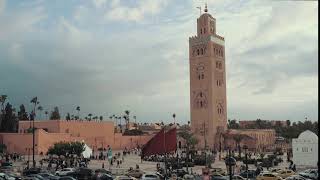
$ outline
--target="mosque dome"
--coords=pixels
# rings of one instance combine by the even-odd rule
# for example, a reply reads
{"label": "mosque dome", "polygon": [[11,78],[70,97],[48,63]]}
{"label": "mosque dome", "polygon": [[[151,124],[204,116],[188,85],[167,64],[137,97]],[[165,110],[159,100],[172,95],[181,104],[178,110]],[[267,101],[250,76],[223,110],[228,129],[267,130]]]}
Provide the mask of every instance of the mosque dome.
{"label": "mosque dome", "polygon": [[309,130],[307,130],[303,132],[298,136],[298,139],[311,140],[318,140],[318,136],[316,134]]}

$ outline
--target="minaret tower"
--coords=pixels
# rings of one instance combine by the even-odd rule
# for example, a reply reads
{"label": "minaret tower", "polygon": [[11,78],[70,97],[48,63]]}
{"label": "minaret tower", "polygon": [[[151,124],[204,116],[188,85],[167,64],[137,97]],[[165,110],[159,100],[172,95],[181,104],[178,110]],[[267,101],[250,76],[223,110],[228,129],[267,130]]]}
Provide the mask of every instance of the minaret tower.
{"label": "minaret tower", "polygon": [[219,36],[216,32],[216,19],[211,16],[208,12],[207,6],[206,4],[204,11],[197,20],[197,36],[189,37],[189,56],[190,78],[190,96],[191,118],[191,127],[192,131],[199,140],[198,148],[203,149],[206,144],[208,149],[218,148],[218,142],[216,135],[227,129],[227,110],[226,87],[225,50],[225,42],[223,37]]}

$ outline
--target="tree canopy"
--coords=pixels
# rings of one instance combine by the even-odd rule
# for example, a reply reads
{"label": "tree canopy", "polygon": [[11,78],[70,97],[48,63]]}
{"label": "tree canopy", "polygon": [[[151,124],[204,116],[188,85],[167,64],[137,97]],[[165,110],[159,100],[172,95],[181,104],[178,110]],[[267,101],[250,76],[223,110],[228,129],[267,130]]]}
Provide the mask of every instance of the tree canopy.
{"label": "tree canopy", "polygon": [[46,154],[52,155],[56,155],[60,156],[61,155],[66,156],[72,154],[76,154],[77,156],[81,156],[82,153],[85,149],[85,144],[82,142],[59,142],[57,143],[56,143],[51,147],[48,149],[48,153]]}
{"label": "tree canopy", "polygon": [[60,115],[58,107],[56,107],[58,106],[54,107],[54,109],[51,113],[50,118],[50,120],[60,120]]}
{"label": "tree canopy", "polygon": [[[260,119],[256,119],[255,123],[251,124],[244,128],[253,129],[275,129],[277,136],[280,136],[288,139],[297,138],[299,134],[306,130],[309,130],[313,132],[318,135],[319,131],[318,127],[318,123],[316,120],[315,122],[309,121],[300,121],[291,123],[291,121],[290,120],[286,120],[286,125],[288,126],[284,126],[279,122],[274,125],[272,125],[270,121],[265,121]],[[241,129],[240,125],[235,121],[237,120],[228,120],[228,128],[231,129]]]}

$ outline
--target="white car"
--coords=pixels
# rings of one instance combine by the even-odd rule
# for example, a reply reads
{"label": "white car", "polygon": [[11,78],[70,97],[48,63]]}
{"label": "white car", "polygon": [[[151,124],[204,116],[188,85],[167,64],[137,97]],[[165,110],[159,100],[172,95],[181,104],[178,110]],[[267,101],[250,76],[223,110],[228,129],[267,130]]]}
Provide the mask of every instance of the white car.
{"label": "white car", "polygon": [[68,174],[66,173],[74,172],[74,168],[65,168],[61,170],[55,172],[56,175],[61,176],[65,176]]}
{"label": "white car", "polygon": [[159,176],[155,174],[149,173],[145,173],[147,174],[143,174],[141,178],[141,180],[160,180]]}
{"label": "white car", "polygon": [[6,180],[15,180],[15,178],[13,177],[11,177],[4,173],[0,173],[0,177]]}

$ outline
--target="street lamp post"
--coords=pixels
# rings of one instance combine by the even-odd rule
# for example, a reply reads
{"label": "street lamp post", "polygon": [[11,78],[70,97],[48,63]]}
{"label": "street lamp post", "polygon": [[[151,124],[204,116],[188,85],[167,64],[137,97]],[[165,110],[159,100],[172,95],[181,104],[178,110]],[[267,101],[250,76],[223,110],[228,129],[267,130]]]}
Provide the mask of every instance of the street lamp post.
{"label": "street lamp post", "polygon": [[243,149],[245,150],[245,158],[246,172],[246,179],[248,179],[248,165],[247,152],[248,148],[247,145],[244,145]]}
{"label": "street lamp post", "polygon": [[27,165],[27,169],[29,169],[30,155],[30,148],[26,148],[26,149],[28,156]]}
{"label": "street lamp post", "polygon": [[38,102],[37,97],[34,97],[30,102],[34,104],[33,115],[33,119],[32,117],[33,121],[32,134],[32,148],[33,158],[32,156],[33,162],[33,168],[35,168],[35,164],[36,166],[35,161],[35,124],[34,120],[35,122],[36,112],[36,107],[38,103],[39,105],[39,100]]}
{"label": "street lamp post", "polygon": [[228,152],[228,156],[225,161],[226,167],[229,175],[229,179],[232,180],[232,177],[234,173],[234,166],[236,165],[236,161],[231,155],[231,149],[229,148]]}

